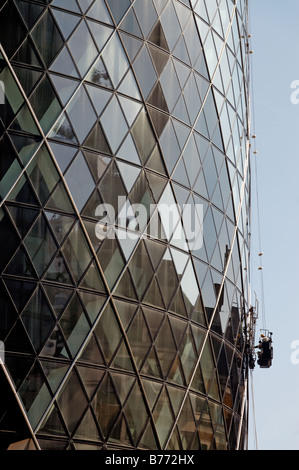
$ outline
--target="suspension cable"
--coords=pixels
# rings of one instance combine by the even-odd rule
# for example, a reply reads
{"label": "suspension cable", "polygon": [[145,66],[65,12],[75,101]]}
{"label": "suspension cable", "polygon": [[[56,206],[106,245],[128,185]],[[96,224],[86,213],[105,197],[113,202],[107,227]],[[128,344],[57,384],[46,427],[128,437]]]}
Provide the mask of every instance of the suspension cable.
{"label": "suspension cable", "polygon": [[[254,138],[253,148],[255,177],[255,187],[256,209],[257,225],[258,247],[258,254],[260,258],[263,254],[262,249],[262,244],[261,227],[259,194],[258,171],[258,160],[257,156],[256,143]],[[258,268],[260,275],[261,314],[262,318],[262,328],[266,329],[265,299],[264,290],[264,284],[263,267],[260,261]],[[250,65],[249,69],[250,79],[250,93],[254,103],[254,93],[253,66],[252,59],[250,59]],[[253,131],[255,130],[255,114],[254,105],[251,108],[251,119]],[[248,18],[249,27],[251,26],[250,13],[249,14],[249,20]]]}

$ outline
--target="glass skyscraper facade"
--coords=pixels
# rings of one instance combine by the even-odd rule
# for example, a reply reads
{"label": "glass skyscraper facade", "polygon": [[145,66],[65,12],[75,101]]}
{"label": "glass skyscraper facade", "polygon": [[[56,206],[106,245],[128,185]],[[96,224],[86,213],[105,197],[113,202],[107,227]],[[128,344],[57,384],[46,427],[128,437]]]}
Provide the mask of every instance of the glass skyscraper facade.
{"label": "glass skyscraper facade", "polygon": [[[0,340],[4,343],[5,357],[0,370],[0,446],[2,450],[21,441],[31,448],[46,450],[90,449],[195,450],[228,450],[246,447],[247,427],[246,366],[244,362],[246,314],[249,308],[249,210],[250,200],[247,0],[0,0],[0,81],[3,97],[0,107],[0,299]],[[188,223],[192,220],[192,226],[201,227],[191,239]],[[171,223],[167,223],[167,208],[171,208]]]}

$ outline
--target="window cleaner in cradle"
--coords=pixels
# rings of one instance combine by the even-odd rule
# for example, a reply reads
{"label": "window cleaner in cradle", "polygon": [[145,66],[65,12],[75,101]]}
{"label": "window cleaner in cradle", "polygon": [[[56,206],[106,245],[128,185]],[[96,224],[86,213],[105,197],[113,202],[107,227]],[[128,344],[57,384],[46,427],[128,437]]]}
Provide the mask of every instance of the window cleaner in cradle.
{"label": "window cleaner in cradle", "polygon": [[258,355],[258,359],[257,361],[258,365],[262,368],[269,368],[272,364],[273,355],[272,340],[272,332],[267,335],[261,334],[260,339],[258,346],[255,347],[259,349],[259,350],[257,354]]}

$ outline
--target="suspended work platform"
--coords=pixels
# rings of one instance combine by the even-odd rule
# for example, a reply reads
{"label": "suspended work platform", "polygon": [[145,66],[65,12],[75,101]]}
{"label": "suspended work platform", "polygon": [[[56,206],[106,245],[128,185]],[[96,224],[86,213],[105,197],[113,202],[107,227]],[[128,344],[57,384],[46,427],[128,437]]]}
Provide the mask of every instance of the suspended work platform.
{"label": "suspended work platform", "polygon": [[255,347],[259,349],[259,350],[257,354],[258,356],[257,364],[262,368],[270,368],[272,364],[273,354],[272,336],[273,332],[266,331],[265,334],[261,334],[260,341],[258,346]]}
{"label": "suspended work platform", "polygon": [[248,334],[247,341],[248,361],[248,365],[249,369],[254,370],[256,361],[260,368],[269,368],[272,366],[273,354],[273,342],[272,337],[273,333],[268,330],[261,330],[261,333],[258,345],[255,346],[255,332],[256,324],[258,317],[258,303],[256,306],[250,308],[248,315]]}

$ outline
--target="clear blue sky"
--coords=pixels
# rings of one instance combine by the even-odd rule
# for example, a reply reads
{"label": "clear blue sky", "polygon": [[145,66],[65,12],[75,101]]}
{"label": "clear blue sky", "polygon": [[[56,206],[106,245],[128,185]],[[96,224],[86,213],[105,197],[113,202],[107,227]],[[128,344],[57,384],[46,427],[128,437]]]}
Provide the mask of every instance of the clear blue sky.
{"label": "clear blue sky", "polygon": [[[299,450],[299,366],[291,363],[291,343],[299,339],[299,308],[298,304],[299,280],[299,106],[291,103],[291,82],[299,79],[299,0],[288,0],[284,2],[277,0],[249,0],[252,38],[251,42],[253,71],[254,126],[252,130],[257,136],[255,143],[258,153],[256,159],[259,187],[258,191],[263,259],[264,308],[267,328],[273,331],[274,349],[274,359],[272,369],[255,369],[253,375],[253,384],[258,450]],[[261,281],[260,272],[257,268],[261,260],[257,255],[259,249],[257,227],[253,225],[254,238],[252,248],[253,286],[261,298]],[[250,426],[250,449],[255,450],[253,426]],[[253,218],[256,222],[256,204],[253,200]],[[257,331],[264,326],[260,315]],[[252,425],[253,411],[252,405],[250,415]]]}

